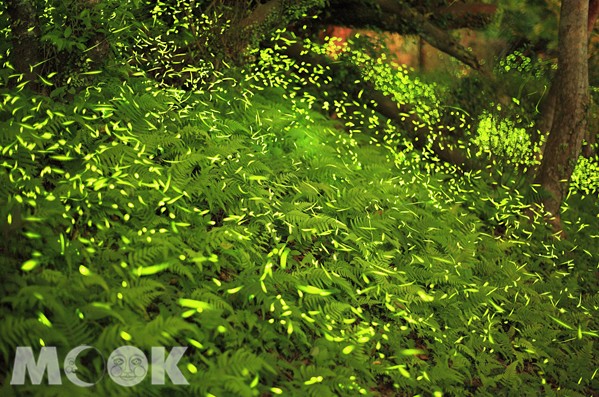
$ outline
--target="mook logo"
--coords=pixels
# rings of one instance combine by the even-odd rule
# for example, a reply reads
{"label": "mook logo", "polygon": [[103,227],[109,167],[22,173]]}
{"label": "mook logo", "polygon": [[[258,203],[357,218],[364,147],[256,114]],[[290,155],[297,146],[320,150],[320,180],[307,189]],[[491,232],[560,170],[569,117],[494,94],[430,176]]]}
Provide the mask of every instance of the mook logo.
{"label": "mook logo", "polygon": [[[97,383],[107,374],[112,381],[124,387],[132,387],[143,381],[150,371],[152,384],[161,385],[165,384],[166,375],[174,385],[188,385],[188,382],[177,366],[187,347],[176,346],[166,355],[165,347],[152,347],[150,363],[142,350],[133,346],[122,346],[116,349],[111,353],[106,361],[98,349],[88,345],[83,345],[70,350],[64,359],[63,366],[66,378],[72,383],[81,387],[90,387]],[[49,385],[62,385],[59,362],[56,347],[42,347],[36,362],[32,347],[19,346],[16,350],[10,385],[24,385],[27,374],[32,384],[40,385],[46,372]],[[96,361],[96,365],[92,365],[92,361]],[[98,367],[98,362],[102,364]]]}

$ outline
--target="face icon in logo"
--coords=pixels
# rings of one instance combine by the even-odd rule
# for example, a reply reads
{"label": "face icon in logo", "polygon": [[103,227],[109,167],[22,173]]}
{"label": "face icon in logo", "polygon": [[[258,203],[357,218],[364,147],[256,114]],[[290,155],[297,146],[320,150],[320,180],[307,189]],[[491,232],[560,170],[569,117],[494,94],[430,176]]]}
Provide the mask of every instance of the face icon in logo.
{"label": "face icon in logo", "polygon": [[136,385],[144,379],[148,370],[148,360],[144,353],[138,348],[131,346],[122,346],[122,347],[115,349],[108,358],[107,367],[110,378],[116,383],[122,386],[129,387]]}
{"label": "face icon in logo", "polygon": [[100,358],[97,361],[105,362],[100,352],[92,346],[85,345],[74,348],[70,351],[65,358],[64,365],[64,370],[67,377],[72,383],[81,387],[89,387],[94,385],[102,378],[104,371],[103,365],[100,367],[95,367],[93,363],[95,359]]}

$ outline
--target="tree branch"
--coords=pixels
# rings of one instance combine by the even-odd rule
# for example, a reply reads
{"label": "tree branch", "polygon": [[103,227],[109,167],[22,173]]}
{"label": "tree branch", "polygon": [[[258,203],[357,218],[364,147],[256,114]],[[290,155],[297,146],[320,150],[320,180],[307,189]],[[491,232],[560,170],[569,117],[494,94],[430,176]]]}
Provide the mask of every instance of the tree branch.
{"label": "tree branch", "polygon": [[[481,3],[464,3],[453,0],[450,4],[436,12],[432,16],[433,22],[441,27],[445,29],[458,29],[462,28],[477,29],[485,28],[492,21],[497,9],[496,5]],[[443,19],[436,18],[437,13]]]}
{"label": "tree branch", "polygon": [[369,4],[359,0],[334,0],[330,2],[332,8],[328,16],[329,23],[357,28],[374,28],[390,32],[418,34],[432,46],[462,62],[466,65],[490,77],[490,74],[473,53],[469,51],[445,30],[434,24],[428,18],[405,3],[393,0],[372,0]]}

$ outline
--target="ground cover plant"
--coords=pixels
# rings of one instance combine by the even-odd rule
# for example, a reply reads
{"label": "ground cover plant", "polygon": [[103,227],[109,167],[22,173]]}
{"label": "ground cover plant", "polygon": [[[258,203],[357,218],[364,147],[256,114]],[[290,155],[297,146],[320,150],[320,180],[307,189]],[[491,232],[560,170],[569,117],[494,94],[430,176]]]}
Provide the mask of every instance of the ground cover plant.
{"label": "ground cover plant", "polygon": [[[298,32],[279,30],[245,55],[251,62],[227,65],[226,52],[194,69],[177,68],[176,58],[162,57],[158,68],[142,49],[179,32],[159,30],[153,40],[122,42],[114,62],[107,66],[43,75],[44,92],[30,91],[7,66],[2,74],[0,118],[0,185],[1,267],[0,378],[2,395],[64,395],[330,396],[593,395],[599,390],[597,265],[599,254],[597,158],[580,158],[562,213],[563,231],[555,232],[536,203],[548,193],[527,179],[526,167],[534,167],[535,144],[518,144],[526,134],[517,118],[518,98],[503,110],[495,104],[474,115],[455,104],[449,84],[427,82],[412,71],[388,63],[357,38],[329,64],[317,63],[331,49],[332,41],[304,40]],[[177,365],[189,385],[156,384],[149,375],[129,388],[108,377],[105,359],[111,351],[126,344],[150,353],[151,347],[188,347]],[[13,384],[16,346],[57,347],[63,384]],[[392,95],[404,112],[399,123],[370,106],[362,82]],[[94,385],[84,388],[68,380],[65,353],[83,344],[95,347],[79,361],[77,377]],[[451,143],[469,152],[468,164],[481,164],[480,168],[451,165],[438,149]],[[292,57],[296,45],[314,55],[310,60]],[[413,141],[413,124],[428,137],[425,143]],[[458,130],[455,141],[442,140]]]}

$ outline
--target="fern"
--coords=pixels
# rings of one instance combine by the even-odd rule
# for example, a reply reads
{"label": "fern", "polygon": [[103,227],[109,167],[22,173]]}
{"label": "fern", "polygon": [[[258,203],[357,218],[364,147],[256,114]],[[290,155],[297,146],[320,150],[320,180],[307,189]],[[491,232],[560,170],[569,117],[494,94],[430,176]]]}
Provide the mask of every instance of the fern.
{"label": "fern", "polygon": [[[427,154],[399,145],[401,132],[368,111],[358,111],[349,94],[332,87],[331,71],[314,68],[312,81],[298,78],[300,65],[266,48],[256,69],[237,79],[215,76],[210,86],[187,91],[166,85],[184,72],[173,70],[153,81],[137,71],[125,79],[106,74],[98,86],[74,94],[68,105],[3,88],[0,189],[3,265],[0,346],[3,363],[11,363],[16,346],[54,344],[62,350],[81,344],[91,344],[104,354],[126,343],[147,350],[154,346],[188,346],[179,366],[190,386],[152,385],[149,379],[127,391],[106,380],[93,391],[103,395],[319,395],[343,396],[387,394],[453,395],[552,394],[582,395],[597,388],[595,343],[597,338],[596,229],[582,198],[565,215],[573,230],[572,241],[555,241],[547,228],[525,221],[520,211],[529,205],[526,181],[513,174],[474,172],[455,176]],[[397,88],[397,101],[419,101],[427,121],[440,121],[443,109],[434,89],[402,69],[394,72],[372,58],[354,51],[343,62],[367,61],[363,78]],[[10,365],[3,365],[3,393],[54,393],[53,389],[9,386]],[[326,106],[337,111],[348,132],[316,112]],[[330,103],[312,99],[313,81],[330,90]],[[78,394],[67,379],[55,394]]]}

